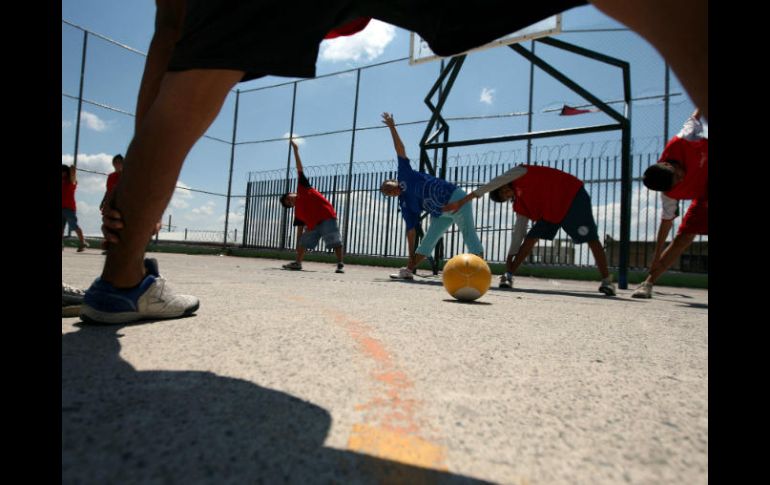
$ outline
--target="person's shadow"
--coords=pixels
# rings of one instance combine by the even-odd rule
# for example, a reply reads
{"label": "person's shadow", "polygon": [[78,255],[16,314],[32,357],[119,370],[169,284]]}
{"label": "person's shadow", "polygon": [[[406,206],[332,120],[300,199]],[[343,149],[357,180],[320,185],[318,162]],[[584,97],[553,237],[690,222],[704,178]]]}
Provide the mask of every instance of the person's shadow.
{"label": "person's shadow", "polygon": [[165,484],[236,483],[489,483],[468,477],[404,464],[349,451],[326,448],[323,444],[331,425],[331,415],[320,407],[287,394],[258,386],[250,382],[199,371],[138,371],[120,357],[120,326],[104,327],[90,326],[80,323],[78,332],[62,335],[62,484],[94,484],[161,483]]}

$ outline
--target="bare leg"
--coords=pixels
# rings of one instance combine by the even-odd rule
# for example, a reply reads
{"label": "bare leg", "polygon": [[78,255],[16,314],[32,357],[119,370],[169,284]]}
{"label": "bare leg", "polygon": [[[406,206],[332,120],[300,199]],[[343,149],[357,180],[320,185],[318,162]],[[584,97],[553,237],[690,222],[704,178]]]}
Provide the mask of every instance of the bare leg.
{"label": "bare leg", "polygon": [[113,245],[107,255],[102,275],[104,280],[119,288],[128,288],[138,285],[144,276],[143,256],[145,248],[172,195],[184,160],[190,149],[210,125],[218,113],[228,92],[243,77],[243,72],[228,70],[192,70],[180,72],[170,72],[165,75],[157,97],[137,132],[126,154],[124,171],[113,200],[113,205],[122,215],[124,227],[120,234],[120,243]]}
{"label": "bare leg", "polygon": [[662,253],[659,262],[651,267],[650,272],[645,281],[647,283],[654,284],[661,275],[666,272],[676,259],[684,252],[686,248],[690,246],[696,235],[683,233],[676,236],[672,242]]}
{"label": "bare leg", "polygon": [[337,258],[337,262],[340,263],[344,262],[343,261],[343,247],[341,246],[334,248],[335,253]]}
{"label": "bare leg", "polygon": [[683,84],[694,104],[699,108],[706,119],[708,119],[708,0],[590,0],[598,9],[629,27],[653,45],[671,66],[676,75]]}
{"label": "bare leg", "polygon": [[407,267],[413,274],[417,266],[427,257],[423,255],[416,252],[414,257],[410,262],[410,263]]}
{"label": "bare leg", "polygon": [[609,277],[608,262],[607,264],[606,254],[603,247],[598,239],[593,241],[589,241],[588,244],[596,261],[597,266],[603,280]]}
{"label": "bare leg", "polygon": [[86,245],[85,241],[84,236],[80,227],[77,227],[75,231],[79,239],[81,248],[82,247]]}

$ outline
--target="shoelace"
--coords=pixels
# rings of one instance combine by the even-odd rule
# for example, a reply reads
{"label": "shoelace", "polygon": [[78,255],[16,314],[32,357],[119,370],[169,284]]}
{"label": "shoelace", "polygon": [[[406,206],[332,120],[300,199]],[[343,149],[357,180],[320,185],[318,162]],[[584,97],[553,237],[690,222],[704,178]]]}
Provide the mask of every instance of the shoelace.
{"label": "shoelace", "polygon": [[63,292],[80,296],[80,295],[84,295],[86,293],[84,291],[78,288],[76,288],[64,283],[62,283],[62,290]]}

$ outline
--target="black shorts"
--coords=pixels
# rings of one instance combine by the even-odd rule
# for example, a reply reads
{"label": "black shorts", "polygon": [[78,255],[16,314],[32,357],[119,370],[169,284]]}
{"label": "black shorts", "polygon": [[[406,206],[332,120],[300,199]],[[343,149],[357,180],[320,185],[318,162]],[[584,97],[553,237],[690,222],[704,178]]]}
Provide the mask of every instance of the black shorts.
{"label": "black shorts", "polygon": [[451,56],[482,45],[573,7],[587,4],[587,0],[532,0],[519,2],[512,0],[302,0],[291,2],[272,0],[188,0],[183,33],[174,50],[168,69],[172,71],[195,69],[228,69],[245,71],[244,81],[267,75],[295,77],[313,77],[320,42],[329,31],[359,17],[371,17],[417,33],[425,40],[437,55]]}
{"label": "black shorts", "polygon": [[573,240],[577,244],[598,240],[598,229],[593,216],[590,197],[584,187],[581,187],[575,196],[563,220],[559,223],[553,223],[543,220],[537,221],[528,233],[526,237],[529,239],[540,239],[553,240],[557,233],[559,228],[563,228],[565,231]]}

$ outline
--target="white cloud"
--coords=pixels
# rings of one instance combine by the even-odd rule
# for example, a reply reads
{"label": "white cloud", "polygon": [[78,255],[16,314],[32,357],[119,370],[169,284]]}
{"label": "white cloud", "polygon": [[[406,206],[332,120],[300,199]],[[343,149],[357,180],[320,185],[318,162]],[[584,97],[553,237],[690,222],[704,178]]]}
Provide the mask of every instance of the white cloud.
{"label": "white cloud", "polygon": [[482,89],[480,97],[480,102],[490,105],[493,103],[493,95],[495,91],[495,89],[491,89],[486,87]]}
{"label": "white cloud", "polygon": [[173,208],[178,209],[187,209],[190,205],[188,200],[193,198],[193,194],[188,190],[190,186],[180,181],[178,181],[171,200],[170,204]]}
{"label": "white cloud", "polygon": [[98,132],[102,132],[107,130],[107,123],[94,114],[89,112],[83,111],[81,114],[81,119],[85,124],[85,126],[93,130]]}
{"label": "white cloud", "polygon": [[216,203],[212,201],[210,201],[205,204],[197,208],[191,210],[192,213],[198,215],[207,215],[209,216],[213,214]]}
{"label": "white cloud", "polygon": [[[78,171],[77,175],[78,185],[78,194],[87,193],[98,193],[103,194],[106,189],[106,174],[113,172],[112,161],[113,155],[104,153],[94,154],[81,154],[78,155]],[[72,165],[74,161],[74,156],[70,154],[62,154],[62,164]]]}
{"label": "white cloud", "polygon": [[288,140],[290,137],[294,140],[298,146],[301,146],[305,144],[305,139],[301,137],[298,135],[299,134],[286,132],[281,137]]}
{"label": "white cloud", "polygon": [[395,37],[396,27],[377,20],[372,20],[364,30],[351,36],[345,36],[323,41],[320,50],[320,60],[333,62],[348,61],[362,61],[369,62],[381,56],[386,48]]}

